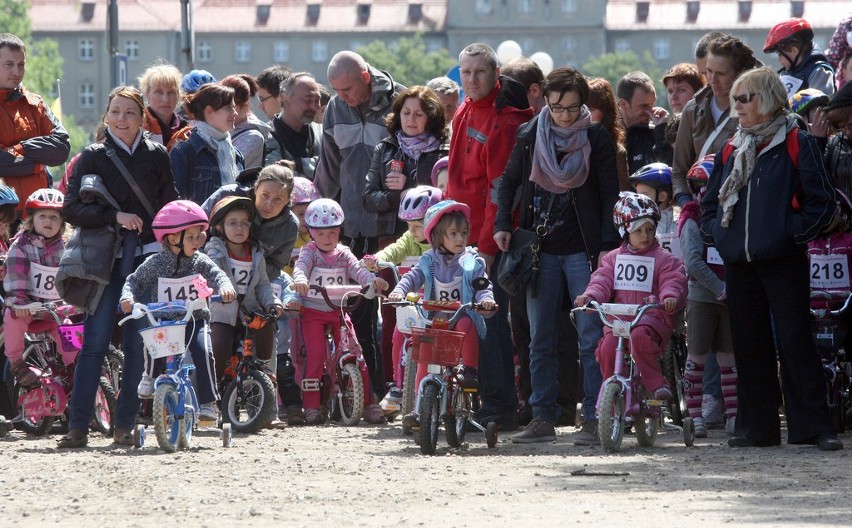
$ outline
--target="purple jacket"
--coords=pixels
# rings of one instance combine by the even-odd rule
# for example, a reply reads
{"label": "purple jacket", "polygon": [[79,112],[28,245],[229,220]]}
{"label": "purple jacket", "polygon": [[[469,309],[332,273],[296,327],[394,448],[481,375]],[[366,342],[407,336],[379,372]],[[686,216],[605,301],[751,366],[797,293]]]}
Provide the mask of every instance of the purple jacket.
{"label": "purple jacket", "polygon": [[36,262],[47,267],[58,267],[65,246],[65,242],[62,236],[57,236],[49,242],[34,232],[29,233],[21,232],[14,239],[7,253],[6,266],[6,273],[3,283],[6,294],[6,306],[23,305],[33,302],[28,293],[30,262]]}
{"label": "purple jacket", "polygon": [[[332,251],[327,253],[320,251],[314,242],[312,241],[302,247],[297,261],[293,270],[293,281],[311,284],[310,280],[313,269],[344,269],[346,277],[363,285],[371,283],[375,277],[373,273],[359,264],[358,260],[348,247],[340,244]],[[301,300],[303,306],[321,311],[331,311],[323,299],[309,295]]]}

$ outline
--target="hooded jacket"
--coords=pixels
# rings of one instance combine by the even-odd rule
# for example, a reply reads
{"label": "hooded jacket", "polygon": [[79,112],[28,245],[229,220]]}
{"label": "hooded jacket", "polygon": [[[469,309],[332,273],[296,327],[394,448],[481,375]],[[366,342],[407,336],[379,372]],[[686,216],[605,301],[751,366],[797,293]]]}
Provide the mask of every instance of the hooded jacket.
{"label": "hooded jacket", "polygon": [[[782,68],[777,71],[783,80],[783,76],[790,76],[802,81],[802,85],[795,89],[796,92],[809,88],[815,88],[830,96],[835,92],[835,71],[828,61],[828,59],[816,46],[812,46],[810,53],[798,64],[793,68],[789,70]],[[788,93],[788,98],[792,95]]]}
{"label": "hooded jacket", "polygon": [[166,146],[169,152],[179,143],[187,140],[191,131],[191,128],[186,121],[182,119],[175,113],[173,113],[170,125],[170,134],[168,142],[164,141],[163,128],[159,119],[153,112],[149,106],[146,106],[145,110],[146,120],[144,129],[149,132],[149,139]]}
{"label": "hooded jacket", "polygon": [[[222,177],[217,158],[216,152],[209,147],[200,134],[192,133],[187,141],[178,144],[169,154],[176,187],[182,198],[191,200],[201,204],[217,190],[222,186]],[[235,148],[237,173],[245,168],[243,156],[239,149]]]}
{"label": "hooded jacket", "polygon": [[67,159],[70,151],[70,143],[68,133],[39,96],[26,90],[23,85],[13,90],[0,90],[0,174],[21,198],[17,211],[23,212],[26,199],[32,192],[47,186],[49,176],[46,167],[62,165]]}
{"label": "hooded jacket", "polygon": [[269,165],[283,159],[295,162],[297,174],[313,180],[321,149],[321,142],[323,135],[323,124],[315,123],[304,125],[303,129],[306,134],[306,144],[303,151],[292,151],[285,146],[286,138],[290,132],[288,125],[284,123],[279,113],[271,122],[272,126],[270,133],[272,139],[267,142],[267,152],[265,158],[265,165]]}
{"label": "hooded jacket", "polygon": [[31,263],[37,263],[41,265],[54,268],[58,267],[61,256],[65,247],[65,242],[61,233],[48,240],[34,232],[21,232],[14,238],[8,250],[5,263],[6,273],[3,279],[3,285],[6,295],[5,304],[9,306],[24,305],[32,301],[29,291],[29,276]]}
{"label": "hooded jacket", "polygon": [[332,198],[339,196],[339,202],[345,214],[344,234],[352,238],[360,236],[372,237],[392,235],[394,231],[382,233],[375,214],[366,212],[363,207],[362,198],[375,147],[387,134],[384,118],[391,111],[393,99],[406,88],[392,80],[390,75],[368,65],[371,90],[369,101],[355,108],[351,107],[338,96],[331,98],[324,115],[322,149],[314,177],[314,182],[321,196]]}
{"label": "hooded jacket", "polygon": [[476,102],[467,97],[454,115],[448,168],[449,176],[446,197],[467,204],[471,210],[470,241],[482,252],[489,255],[497,255],[498,249],[492,233],[497,212],[496,199],[496,181],[502,175],[514,145],[519,126],[533,117],[524,86],[507,76],[500,76],[496,85],[488,95]]}
{"label": "hooded jacket", "polygon": [[236,125],[231,134],[232,141],[234,146],[244,157],[244,169],[264,166],[265,153],[266,143],[270,135],[271,126],[259,120],[253,113],[249,112],[246,120]]}

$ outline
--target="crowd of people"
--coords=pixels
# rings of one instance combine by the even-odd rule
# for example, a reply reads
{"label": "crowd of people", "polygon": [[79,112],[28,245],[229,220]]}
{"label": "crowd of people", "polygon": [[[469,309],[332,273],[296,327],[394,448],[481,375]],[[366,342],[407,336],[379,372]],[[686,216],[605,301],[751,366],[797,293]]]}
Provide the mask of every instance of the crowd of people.
{"label": "crowd of people", "polygon": [[[455,328],[466,335],[461,348],[464,388],[479,393],[478,423],[494,423],[516,443],[553,442],[556,426],[579,425],[575,445],[599,445],[596,404],[602,381],[613,373],[615,337],[592,312],[568,313],[588,302],[661,303],[631,335],[631,354],[651,399],[671,402],[675,390],[657,362],[674,331],[687,332],[688,354],[683,377],[687,407],[699,438],[714,426],[727,429],[731,447],[780,445],[782,395],[788,442],[842,450],[827,407],[823,373],[810,330],[809,253],[848,254],[852,248],[820,242],[852,229],[852,104],[850,18],[841,23],[825,54],[814,46],[811,26],[802,18],[779,22],[768,33],[763,51],[777,54],[780,70],[764,66],[738,36],[711,31],[695,45],[695,62],[674,65],[663,78],[669,110],[658,106],[654,79],[639,71],[626,73],[615,85],[564,66],[544,74],[534,61],[521,57],[501,65],[493,48],[477,42],[459,53],[461,86],[443,76],[407,88],[351,50],[338,52],[321,75],[272,65],[258,75],[232,74],[219,81],[202,69],[183,74],[167,62],[149,66],[133,86],[119,86],[110,93],[94,142],[72,159],[55,187],[49,169],[67,162],[69,135],[39,96],[25,89],[26,45],[13,34],[0,34],[0,227],[2,231],[5,351],[11,374],[22,387],[38,382],[21,358],[30,312],[20,307],[33,300],[63,300],[85,311],[83,346],[76,366],[68,432],[58,441],[61,448],[85,448],[100,371],[120,312],[129,312],[134,302],[169,301],[202,278],[226,301],[199,311],[186,336],[195,367],[201,419],[215,422],[220,417],[218,386],[242,323],[237,305],[281,314],[300,308],[301,314],[258,331],[255,353],[280,391],[273,417],[293,426],[321,424],[330,418],[319,393],[327,323],[337,330],[338,314],[310,292],[310,284],[371,283],[392,301],[419,290],[427,299],[477,301],[482,311],[469,310]],[[348,320],[366,360],[364,421],[379,424],[399,409],[402,396],[401,334],[394,324],[394,311],[377,299],[362,302]],[[139,322],[131,321],[120,334],[125,361],[115,417],[114,443],[130,446],[141,400],[150,397],[161,365],[144,354]],[[496,280],[518,252],[532,260],[530,272],[521,282]],[[33,286],[33,270],[54,275],[55,293]],[[399,279],[374,267],[383,260],[409,271]],[[402,419],[407,428],[419,428],[417,408]],[[475,278],[490,277],[489,288],[472,288]],[[625,280],[625,266],[644,271]],[[844,261],[845,285],[849,291],[849,263]]]}

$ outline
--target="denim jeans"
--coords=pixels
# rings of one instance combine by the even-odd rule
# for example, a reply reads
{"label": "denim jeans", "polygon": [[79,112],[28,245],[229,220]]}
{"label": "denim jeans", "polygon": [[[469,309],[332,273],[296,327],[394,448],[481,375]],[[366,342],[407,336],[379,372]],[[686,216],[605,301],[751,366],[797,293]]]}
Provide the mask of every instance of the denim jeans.
{"label": "denim jeans", "polygon": [[[558,388],[558,341],[559,335],[558,320],[564,297],[563,276],[567,284],[567,294],[571,300],[584,292],[590,280],[591,273],[585,252],[566,255],[540,254],[541,267],[539,274],[537,295],[533,297],[531,290],[527,290],[527,311],[530,322],[531,335],[530,354],[530,370],[532,393],[530,400],[534,416],[554,424],[560,416],[560,408],[557,402]],[[577,312],[575,316],[581,365],[583,372],[583,420],[596,420],[595,406],[602,379],[600,368],[595,357],[595,349],[602,335],[602,325],[596,314]]]}
{"label": "denim jeans", "polygon": [[703,393],[711,395],[718,400],[722,400],[723,396],[721,382],[721,370],[714,351],[708,354],[706,358],[705,369],[703,375]]}
{"label": "denim jeans", "polygon": [[[114,326],[117,320],[118,304],[126,277],[119,272],[120,259],[115,262],[112,273],[95,312],[86,316],[84,324],[83,346],[78,356],[74,372],[73,395],[70,404],[70,428],[88,431],[89,423],[93,416],[93,408],[104,359],[108,350]],[[121,385],[114,422],[118,428],[133,429],[140,404],[137,394],[137,387],[141,378],[143,369],[143,348],[139,330],[147,326],[147,319],[130,320],[124,326],[122,348],[124,358]],[[141,263],[141,258],[137,258],[137,264]],[[136,302],[144,302],[141,298]]]}

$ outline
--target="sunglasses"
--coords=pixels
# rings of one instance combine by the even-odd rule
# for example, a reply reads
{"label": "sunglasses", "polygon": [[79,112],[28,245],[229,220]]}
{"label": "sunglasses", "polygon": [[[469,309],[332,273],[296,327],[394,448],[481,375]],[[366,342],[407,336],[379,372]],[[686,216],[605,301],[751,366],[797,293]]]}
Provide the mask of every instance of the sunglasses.
{"label": "sunglasses", "polygon": [[751,102],[758,94],[756,93],[748,93],[740,95],[732,96],[733,100],[742,104],[746,104]]}

